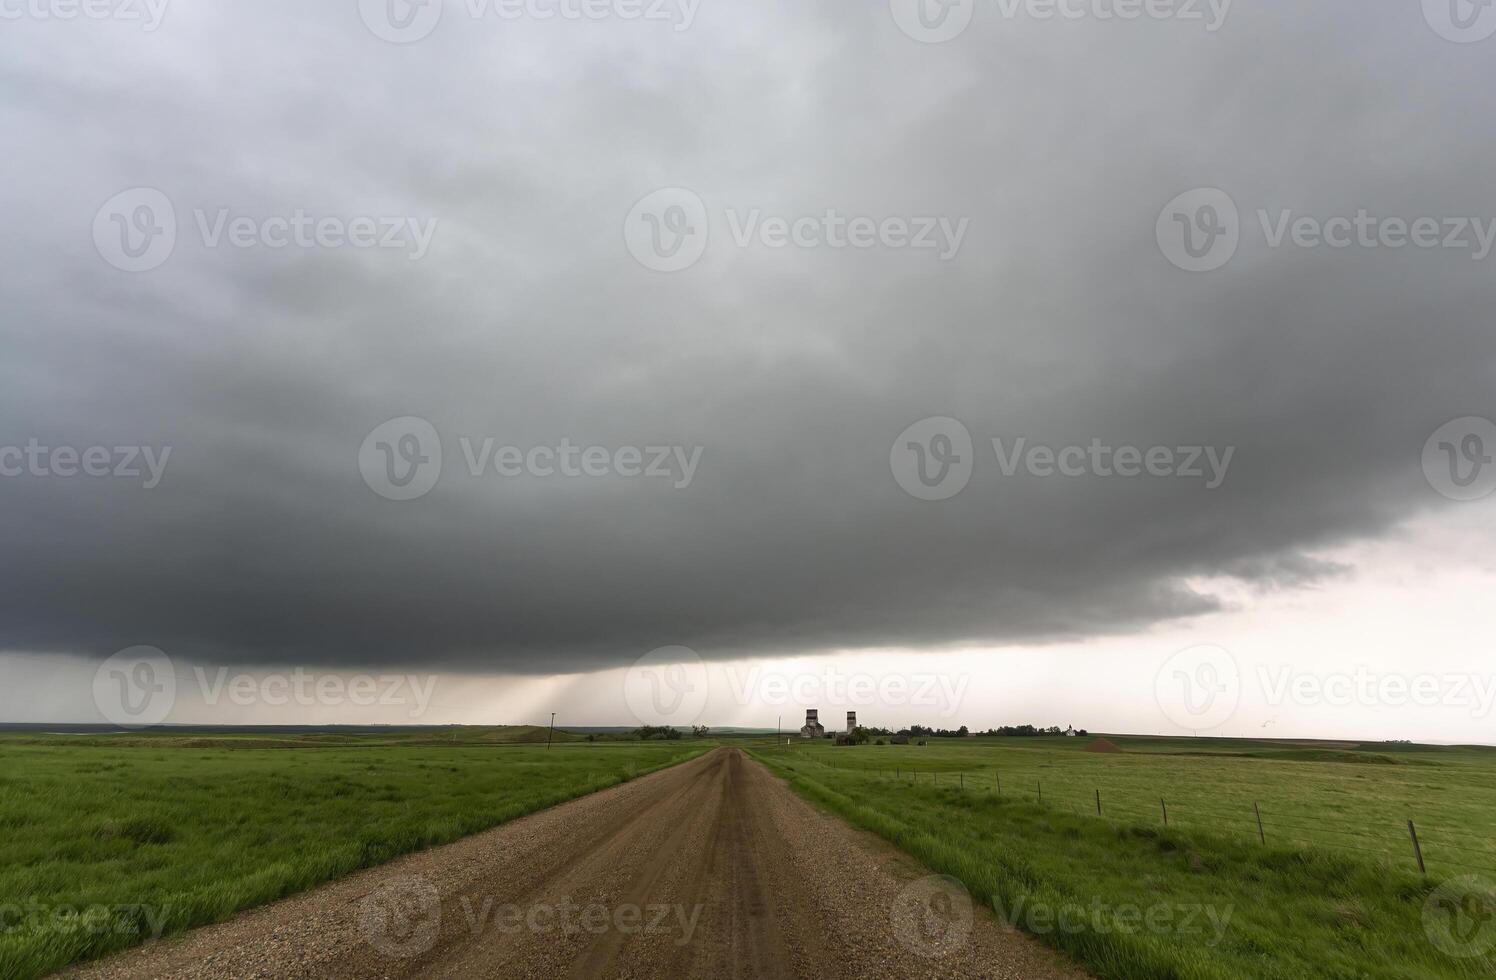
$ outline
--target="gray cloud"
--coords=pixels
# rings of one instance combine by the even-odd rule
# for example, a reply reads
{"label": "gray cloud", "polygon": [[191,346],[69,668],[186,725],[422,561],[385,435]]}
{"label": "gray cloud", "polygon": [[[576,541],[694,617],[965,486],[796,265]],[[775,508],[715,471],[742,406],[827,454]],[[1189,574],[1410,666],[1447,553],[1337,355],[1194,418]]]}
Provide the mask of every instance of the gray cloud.
{"label": "gray cloud", "polygon": [[[1492,262],[1441,250],[1267,248],[1255,212],[1493,217],[1490,47],[1444,42],[1412,7],[1378,11],[1340,0],[1306,10],[1280,2],[1236,7],[1219,33],[1182,23],[1005,21],[987,4],[956,41],[923,46],[900,34],[881,3],[801,10],[704,5],[688,32],[646,23],[471,23],[452,4],[431,38],[402,47],[372,37],[352,4],[174,7],[154,34],[113,23],[12,23],[0,38],[0,113],[10,145],[3,161],[0,444],[172,446],[160,487],[113,479],[0,478],[0,649],[98,654],[145,642],[192,659],[555,672],[629,661],[654,646],[685,643],[708,655],[1063,638],[1124,631],[1214,608],[1185,578],[1223,573],[1271,587],[1334,572],[1306,552],[1386,529],[1436,503],[1418,462],[1425,437],[1450,417],[1493,413]],[[1236,447],[1227,481],[1211,492],[1194,480],[1003,477],[987,441],[1023,436],[1033,443]],[[398,250],[204,248],[192,224],[194,209],[254,215],[398,215],[439,221],[429,254],[415,262]],[[735,247],[726,208],[776,215],[939,215],[970,222],[960,253],[945,263],[926,250]],[[503,445],[702,446],[701,464],[689,488],[652,480],[468,476],[461,436]],[[1226,268],[1192,275],[1168,264],[1153,238],[1160,207],[1199,185],[1225,188],[1242,209],[1243,244]],[[693,189],[713,216],[706,255],[682,273],[642,269],[623,245],[623,219],[636,200],[667,185]],[[100,260],[89,229],[102,202],[136,185],[159,188],[174,202],[182,234],[166,265],[129,275]],[[977,468],[964,492],[943,502],[913,500],[890,475],[889,448],[906,425],[937,414],[961,418],[976,441]],[[357,451],[376,424],[410,414],[441,432],[446,466],[435,490],[407,503],[380,498],[360,478]]]}

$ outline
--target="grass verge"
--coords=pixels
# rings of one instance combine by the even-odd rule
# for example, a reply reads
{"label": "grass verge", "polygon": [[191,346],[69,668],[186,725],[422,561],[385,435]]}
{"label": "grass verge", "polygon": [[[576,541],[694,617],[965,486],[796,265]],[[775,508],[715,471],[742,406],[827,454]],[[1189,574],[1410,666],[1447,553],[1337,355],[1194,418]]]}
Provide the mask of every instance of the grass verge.
{"label": "grass verge", "polygon": [[411,851],[438,845],[697,756],[713,743],[573,743],[544,746],[311,748],[201,748],[164,741],[160,747],[78,745],[61,738],[52,744],[0,741],[0,978],[31,978],[148,940],[212,922]]}
{"label": "grass verge", "polygon": [[1453,930],[1455,956],[1437,940],[1444,910],[1430,898],[1438,882],[1314,847],[1263,847],[1235,837],[1083,816],[1033,802],[997,797],[995,790],[910,782],[852,768],[830,768],[803,753],[761,748],[752,751],[803,797],[898,846],[932,869],[961,880],[974,898],[1017,926],[1066,952],[1103,980],[1227,980],[1246,976],[1292,980],[1308,976],[1389,980],[1496,976],[1496,959],[1478,954],[1481,935]]}

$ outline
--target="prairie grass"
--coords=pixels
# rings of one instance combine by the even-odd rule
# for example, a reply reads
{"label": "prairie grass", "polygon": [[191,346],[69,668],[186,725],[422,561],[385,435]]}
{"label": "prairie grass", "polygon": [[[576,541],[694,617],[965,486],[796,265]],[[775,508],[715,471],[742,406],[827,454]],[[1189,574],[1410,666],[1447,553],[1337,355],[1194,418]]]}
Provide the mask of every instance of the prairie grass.
{"label": "prairie grass", "polygon": [[258,739],[216,739],[210,748],[191,738],[128,736],[128,744],[111,745],[106,738],[0,738],[0,978],[28,978],[188,927],[210,923],[398,855],[445,842],[695,756],[713,743],[558,742],[553,749],[526,744],[320,746],[317,737],[291,740],[301,748],[257,749]]}
{"label": "prairie grass", "polygon": [[[808,799],[897,845],[932,869],[961,879],[976,901],[1073,957],[1106,980],[1264,978],[1471,978],[1496,976],[1496,960],[1473,944],[1452,955],[1433,940],[1425,919],[1435,888],[1454,871],[1418,875],[1406,836],[1401,853],[1335,848],[1282,835],[1262,845],[1252,824],[1250,802],[1262,798],[1310,828],[1363,830],[1369,839],[1412,805],[1435,826],[1458,827],[1477,837],[1492,819],[1476,809],[1493,782],[1480,751],[1428,755],[1425,766],[1253,758],[1259,747],[1182,756],[1180,742],[1138,747],[1137,755],[1079,753],[1076,746],[1001,745],[1008,740],[931,740],[929,745],[838,748],[815,742],[753,752]],[[1248,830],[1198,817],[1205,808],[1227,812],[1246,803]],[[1198,819],[1162,821],[1159,787]],[[1095,789],[1101,787],[1104,815],[1095,813]],[[1368,770],[1381,777],[1362,782],[1357,775]]]}

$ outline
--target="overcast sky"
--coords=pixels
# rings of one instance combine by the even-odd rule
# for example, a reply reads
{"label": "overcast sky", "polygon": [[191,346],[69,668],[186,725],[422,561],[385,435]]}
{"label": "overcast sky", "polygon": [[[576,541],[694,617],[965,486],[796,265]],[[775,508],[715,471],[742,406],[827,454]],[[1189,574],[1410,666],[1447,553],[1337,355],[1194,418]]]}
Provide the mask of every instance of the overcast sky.
{"label": "overcast sky", "polygon": [[[11,674],[0,717],[93,721],[92,669],[116,651],[148,644],[181,668],[439,675],[446,706],[423,720],[539,720],[562,690],[601,724],[633,722],[616,675],[655,648],[683,645],[708,664],[814,665],[971,678],[967,724],[1083,722],[1083,710],[1119,731],[1179,729],[1152,699],[1162,659],[1196,643],[1230,650],[1256,684],[1254,649],[1293,665],[1353,673],[1375,645],[1379,670],[1493,673],[1479,595],[1488,594],[1492,433],[1476,419],[1496,417],[1494,39],[1442,19],[1439,4],[1180,2],[1169,16],[1117,19],[1110,3],[1072,3],[1066,20],[1009,0],[815,5],[694,2],[566,4],[541,0],[476,17],[482,3],[119,2],[99,18],[59,19],[57,0],[0,0],[0,203],[12,233],[0,239],[0,640]],[[1275,721],[1267,709],[1229,724],[1284,734],[1441,738],[1443,715],[1314,712]],[[187,710],[173,720],[334,720],[314,710]],[[705,720],[773,724],[768,700],[749,695]],[[1481,714],[1448,740],[1479,738],[1492,719]],[[1136,680],[1135,711],[1107,693]]]}

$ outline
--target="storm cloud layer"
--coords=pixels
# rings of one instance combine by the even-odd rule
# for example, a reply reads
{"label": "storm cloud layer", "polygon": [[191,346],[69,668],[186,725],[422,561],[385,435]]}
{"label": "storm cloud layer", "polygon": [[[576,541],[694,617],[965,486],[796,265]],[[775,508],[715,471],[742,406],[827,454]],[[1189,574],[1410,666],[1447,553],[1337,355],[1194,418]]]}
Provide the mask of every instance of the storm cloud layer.
{"label": "storm cloud layer", "polygon": [[[1269,588],[1335,573],[1312,555],[1336,542],[1377,536],[1422,509],[1447,506],[1419,465],[1426,438],[1447,420],[1493,413],[1495,257],[1456,247],[1311,244],[1282,219],[1399,218],[1495,219],[1492,40],[1462,45],[1439,35],[1416,4],[1238,2],[1215,30],[1189,19],[1036,18],[998,0],[977,0],[969,27],[943,44],[911,37],[887,4],[699,4],[691,20],[479,17],[451,2],[427,37],[393,44],[368,25],[369,4],[345,3],[171,3],[154,31],[130,21],[20,16],[0,30],[0,196],[9,232],[0,242],[0,445],[108,449],[110,476],[23,472],[0,479],[0,650],[104,655],[140,643],[203,661],[425,666],[465,671],[561,672],[629,662],[651,647],[681,643],[709,656],[1070,638],[1132,630],[1214,608],[1187,580],[1224,574]],[[1231,447],[1225,478],[1005,473],[991,439],[1034,446]],[[1219,269],[1187,272],[1159,244],[1160,209],[1196,187],[1224,190],[1238,209],[1239,246]],[[931,416],[959,419],[973,439],[970,482],[947,500],[918,500],[891,472],[900,433]],[[157,267],[131,273],[96,233],[105,202],[140,187],[160,192],[174,208],[175,248]],[[430,446],[365,439],[388,419],[424,419],[441,441],[441,478],[412,500],[378,492],[360,463],[407,464]],[[683,188],[701,202],[709,229],[700,258],[673,272],[649,267],[628,247],[643,235],[699,234],[700,214],[666,208],[630,229],[631,208],[662,188]],[[115,448],[171,449],[158,481],[118,474]],[[536,472],[562,443],[598,448],[591,476]],[[103,236],[142,232],[134,205],[102,220]],[[857,216],[877,227],[872,245],[834,244]],[[653,446],[671,450],[672,476],[646,476]]]}

